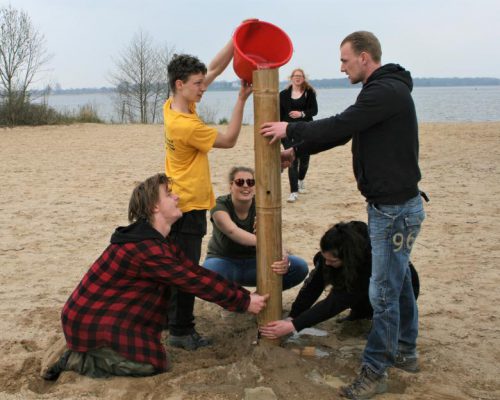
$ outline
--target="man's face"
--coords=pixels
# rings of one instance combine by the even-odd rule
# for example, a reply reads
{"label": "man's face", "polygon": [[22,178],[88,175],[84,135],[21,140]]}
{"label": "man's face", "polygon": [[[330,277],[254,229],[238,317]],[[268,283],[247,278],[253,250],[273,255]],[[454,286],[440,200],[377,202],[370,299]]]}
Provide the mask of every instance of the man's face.
{"label": "man's face", "polygon": [[353,51],[352,47],[350,42],[346,42],[340,49],[341,57],[341,72],[344,72],[348,77],[352,85],[360,82],[364,82],[365,78],[365,71],[363,63],[363,58],[362,53],[358,55]]}
{"label": "man's face", "polygon": [[191,103],[194,102],[199,102],[207,88],[204,82],[205,76],[202,72],[197,74],[190,75],[186,82],[182,82],[181,80],[176,81],[177,90],[185,99]]}
{"label": "man's face", "polygon": [[182,216],[182,212],[180,210],[177,206],[179,198],[177,195],[167,188],[167,184],[162,184],[159,188],[159,198],[157,206],[157,209],[162,219],[170,224],[172,224]]}

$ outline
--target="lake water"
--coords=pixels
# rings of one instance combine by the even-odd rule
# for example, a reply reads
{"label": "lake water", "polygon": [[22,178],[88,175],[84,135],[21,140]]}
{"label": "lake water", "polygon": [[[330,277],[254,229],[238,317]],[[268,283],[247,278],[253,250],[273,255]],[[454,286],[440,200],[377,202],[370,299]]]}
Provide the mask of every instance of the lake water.
{"label": "lake water", "polygon": [[[413,91],[413,96],[416,106],[419,122],[459,122],[500,121],[500,86],[479,86],[477,87],[416,87]],[[62,94],[49,96],[48,104],[61,111],[77,111],[80,106],[91,104],[103,120],[110,122],[118,120],[111,94],[101,93],[93,94]],[[335,115],[354,103],[360,88],[333,88],[329,89],[317,89],[317,95],[319,111],[315,119]],[[237,96],[237,91],[207,91],[198,108],[200,114],[206,113],[214,116],[216,122],[223,118],[229,119]],[[253,103],[250,99],[246,104],[244,118],[244,123],[253,124]]]}

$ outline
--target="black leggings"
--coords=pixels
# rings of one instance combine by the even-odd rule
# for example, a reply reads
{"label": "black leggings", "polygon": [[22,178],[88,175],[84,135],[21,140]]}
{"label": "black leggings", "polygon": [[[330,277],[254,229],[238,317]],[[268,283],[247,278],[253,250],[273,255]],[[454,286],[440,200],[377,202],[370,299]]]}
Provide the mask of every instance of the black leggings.
{"label": "black leggings", "polygon": [[293,192],[298,192],[298,180],[304,180],[309,166],[310,155],[301,155],[295,159],[291,165],[288,170],[288,174],[290,186],[290,190],[293,194]]}

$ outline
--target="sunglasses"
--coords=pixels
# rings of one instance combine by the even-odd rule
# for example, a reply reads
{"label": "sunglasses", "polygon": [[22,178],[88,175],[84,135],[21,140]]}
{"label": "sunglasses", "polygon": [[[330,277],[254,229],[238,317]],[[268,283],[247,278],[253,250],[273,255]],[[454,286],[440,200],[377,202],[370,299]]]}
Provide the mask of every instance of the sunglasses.
{"label": "sunglasses", "polygon": [[238,179],[233,180],[233,184],[234,183],[239,187],[243,187],[245,183],[245,181],[248,187],[253,187],[255,184],[255,179],[244,179],[240,178]]}

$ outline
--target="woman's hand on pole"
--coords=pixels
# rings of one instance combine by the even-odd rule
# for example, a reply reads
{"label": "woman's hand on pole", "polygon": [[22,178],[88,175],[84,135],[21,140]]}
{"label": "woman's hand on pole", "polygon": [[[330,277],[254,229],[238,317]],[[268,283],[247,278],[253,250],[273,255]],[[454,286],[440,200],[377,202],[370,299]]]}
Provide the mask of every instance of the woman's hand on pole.
{"label": "woman's hand on pole", "polygon": [[285,275],[288,271],[290,267],[290,262],[287,255],[284,255],[282,259],[274,262],[271,266],[271,268],[276,274],[281,275]]}
{"label": "woman's hand on pole", "polygon": [[265,325],[260,327],[259,330],[262,336],[271,339],[277,339],[283,336],[291,333],[295,331],[295,328],[291,320],[278,320],[276,321],[272,321]]}

